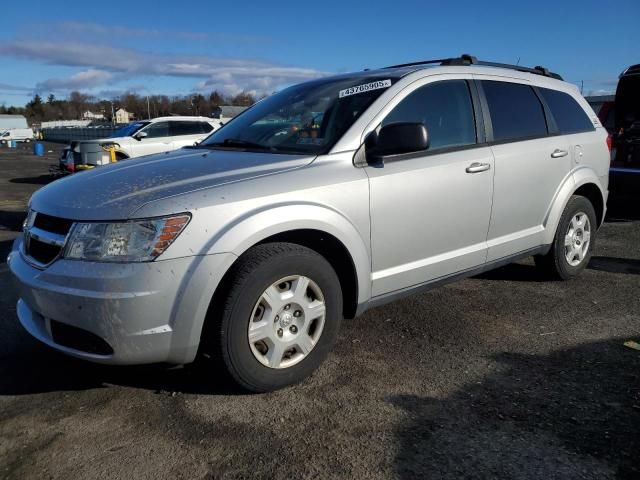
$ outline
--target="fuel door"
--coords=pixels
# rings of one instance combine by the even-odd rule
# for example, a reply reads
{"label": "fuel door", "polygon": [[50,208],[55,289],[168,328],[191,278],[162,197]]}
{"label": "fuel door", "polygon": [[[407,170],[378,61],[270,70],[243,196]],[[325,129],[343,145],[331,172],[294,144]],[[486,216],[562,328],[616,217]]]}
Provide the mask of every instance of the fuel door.
{"label": "fuel door", "polygon": [[575,145],[573,155],[574,161],[577,165],[578,164],[582,163],[583,159],[583,155],[584,155],[582,147],[579,145]]}

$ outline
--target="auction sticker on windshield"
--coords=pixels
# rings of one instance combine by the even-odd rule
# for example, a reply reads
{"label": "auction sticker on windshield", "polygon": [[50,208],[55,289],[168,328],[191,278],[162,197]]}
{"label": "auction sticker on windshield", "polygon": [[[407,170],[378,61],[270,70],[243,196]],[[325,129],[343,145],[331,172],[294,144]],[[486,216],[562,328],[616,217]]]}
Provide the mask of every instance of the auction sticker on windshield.
{"label": "auction sticker on windshield", "polygon": [[339,98],[340,98],[365,92],[378,89],[387,88],[391,86],[391,79],[386,79],[384,80],[377,81],[366,84],[354,86],[343,90],[339,90]]}

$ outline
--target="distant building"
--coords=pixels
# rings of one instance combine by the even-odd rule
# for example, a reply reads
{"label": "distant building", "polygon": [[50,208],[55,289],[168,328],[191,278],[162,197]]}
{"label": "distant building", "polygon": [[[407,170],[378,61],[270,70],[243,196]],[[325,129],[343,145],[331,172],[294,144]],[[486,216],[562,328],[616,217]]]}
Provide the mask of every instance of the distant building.
{"label": "distant building", "polygon": [[241,113],[249,107],[243,106],[234,106],[222,105],[224,106],[219,106],[214,109],[211,116],[218,119],[230,119],[236,116]]}
{"label": "distant building", "polygon": [[82,114],[82,118],[84,119],[93,120],[104,120],[105,118],[104,114],[100,113],[94,113],[90,111],[87,111]]}
{"label": "distant building", "polygon": [[116,123],[121,124],[128,123],[134,119],[134,114],[126,111],[124,108],[119,108],[115,113],[115,119]]}
{"label": "distant building", "polygon": [[22,115],[0,114],[0,132],[11,129],[28,128],[27,122],[26,118]]}

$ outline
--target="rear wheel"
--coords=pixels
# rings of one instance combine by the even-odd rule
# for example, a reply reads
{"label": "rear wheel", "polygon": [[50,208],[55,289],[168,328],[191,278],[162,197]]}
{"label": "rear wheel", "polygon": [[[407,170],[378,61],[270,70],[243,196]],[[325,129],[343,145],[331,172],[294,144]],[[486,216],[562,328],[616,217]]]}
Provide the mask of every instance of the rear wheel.
{"label": "rear wheel", "polygon": [[595,242],[597,223],[595,211],[589,200],[581,196],[572,196],[567,205],[559,222],[551,249],[546,255],[535,256],[536,265],[551,276],[565,280],[571,279],[585,269],[591,257]]}
{"label": "rear wheel", "polygon": [[328,261],[314,251],[298,245],[286,243],[273,243],[256,246],[245,254],[233,268],[225,303],[219,323],[218,338],[213,346],[220,349],[225,366],[233,379],[245,389],[258,392],[275,390],[300,381],[311,374],[322,362],[335,342],[342,315],[342,294],[338,277]]}

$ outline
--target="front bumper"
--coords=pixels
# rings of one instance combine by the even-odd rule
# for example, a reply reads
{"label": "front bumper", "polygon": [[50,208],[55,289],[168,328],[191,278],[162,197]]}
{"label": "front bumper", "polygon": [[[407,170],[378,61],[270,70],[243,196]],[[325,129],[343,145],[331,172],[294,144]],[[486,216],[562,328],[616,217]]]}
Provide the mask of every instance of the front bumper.
{"label": "front bumper", "polygon": [[[17,308],[18,318],[25,329],[36,338],[54,348],[76,357],[101,363],[116,364],[139,364],[164,362],[178,364],[194,361],[199,344],[201,331],[213,293],[224,273],[236,257],[231,254],[223,254],[188,257],[154,262],[121,264],[58,260],[44,270],[37,269],[25,261],[20,252],[21,239],[17,239],[8,258],[8,264],[18,287],[19,297]],[[58,342],[52,331],[52,324],[61,324],[77,328],[101,338],[110,348],[108,353],[96,353]]]}

